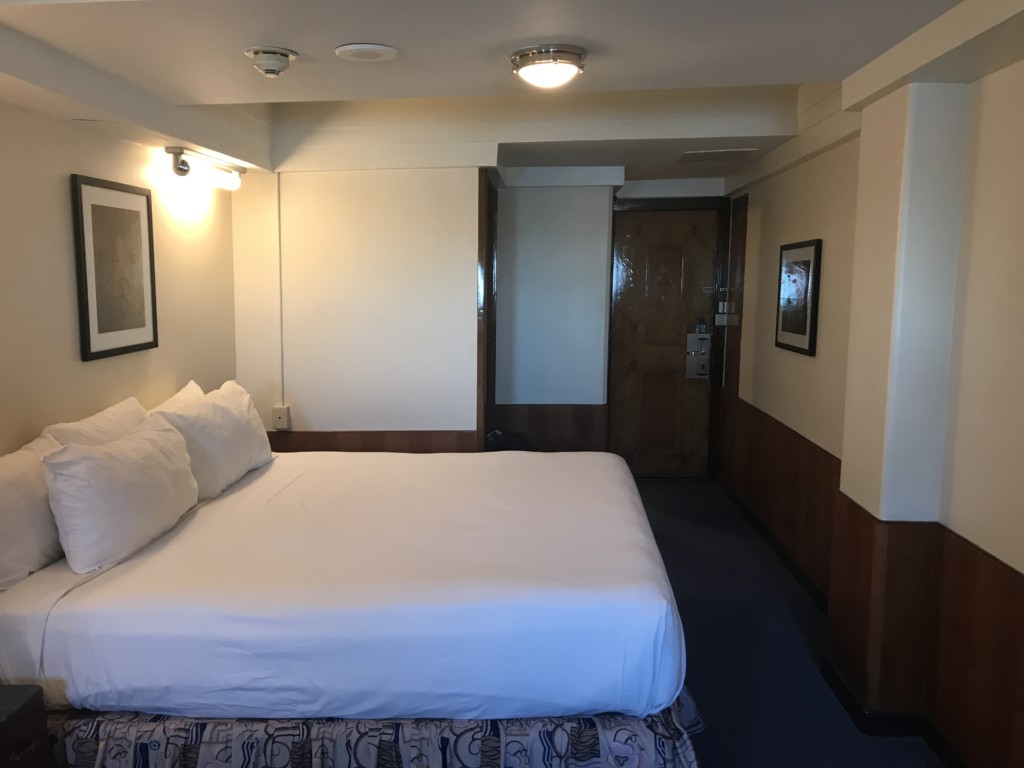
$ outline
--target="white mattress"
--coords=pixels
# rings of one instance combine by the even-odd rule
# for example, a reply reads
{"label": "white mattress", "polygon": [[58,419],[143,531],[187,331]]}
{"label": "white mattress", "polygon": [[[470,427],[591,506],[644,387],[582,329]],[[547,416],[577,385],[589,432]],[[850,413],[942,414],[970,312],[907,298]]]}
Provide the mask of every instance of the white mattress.
{"label": "white mattress", "polygon": [[95,575],[75,576],[62,560],[0,594],[0,678],[44,682],[49,703],[101,710],[134,710],[201,717],[506,718],[621,712],[643,716],[668,706],[681,690],[685,664],[682,629],[666,573],[631,476],[621,458],[600,453],[552,454],[502,452],[485,454],[285,453],[189,515],[174,529],[128,561]]}

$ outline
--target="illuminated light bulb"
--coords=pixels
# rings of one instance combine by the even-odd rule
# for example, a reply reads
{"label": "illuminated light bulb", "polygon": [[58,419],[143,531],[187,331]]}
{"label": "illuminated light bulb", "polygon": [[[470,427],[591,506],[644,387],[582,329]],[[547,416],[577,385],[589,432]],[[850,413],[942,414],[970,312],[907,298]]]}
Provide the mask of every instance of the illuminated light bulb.
{"label": "illuminated light bulb", "polygon": [[554,88],[564,85],[578,75],[580,71],[575,65],[562,62],[547,62],[528,65],[519,69],[518,73],[521,78],[533,86],[541,88]]}
{"label": "illuminated light bulb", "polygon": [[548,89],[563,86],[582,72],[587,54],[585,49],[565,44],[540,45],[521,49],[511,54],[512,71],[532,86]]}

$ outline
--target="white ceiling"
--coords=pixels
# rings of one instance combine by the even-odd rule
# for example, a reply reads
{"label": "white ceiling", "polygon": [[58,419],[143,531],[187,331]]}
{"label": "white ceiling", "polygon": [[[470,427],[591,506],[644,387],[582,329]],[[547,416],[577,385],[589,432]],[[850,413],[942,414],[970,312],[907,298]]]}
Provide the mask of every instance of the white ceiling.
{"label": "white ceiling", "polygon": [[[784,102],[795,126],[794,98],[766,98],[764,88],[741,91],[749,108],[669,110],[667,103],[731,102],[739,86],[786,86],[839,81],[956,4],[956,0],[363,0],[89,0],[0,2],[0,98],[64,118],[92,120],[125,138],[160,142],[161,137],[181,136],[184,123],[203,121],[203,131],[185,138],[236,156],[218,124],[240,126],[247,146],[272,143],[262,167],[302,162],[307,170],[321,167],[322,157],[294,160],[295,145],[308,149],[310,134],[335,131],[328,140],[350,140],[361,114],[415,115],[415,137],[393,140],[422,143],[426,132],[420,112],[458,116],[475,113],[475,133],[457,125],[436,128],[434,142],[498,140],[502,165],[625,165],[628,179],[725,176],[751,157],[682,164],[675,162],[688,149],[752,146],[763,154],[792,134],[794,130],[755,131],[757,108],[775,116]],[[560,92],[539,94],[510,75],[509,52],[538,42],[567,42],[588,48],[587,72]],[[255,71],[243,50],[258,44],[296,49],[300,56],[279,80],[268,80]],[[353,42],[385,43],[399,49],[395,61],[351,64],[334,56],[335,46]],[[599,99],[617,108],[578,117],[569,137],[539,127],[569,112],[573,99]],[[392,119],[362,131],[361,145],[380,142],[379,133],[399,131]],[[115,104],[128,105],[130,114],[107,113]],[[314,129],[302,123],[307,113],[320,123]],[[665,117],[656,129],[637,124]]]}
{"label": "white ceiling", "polygon": [[[567,42],[585,46],[590,52],[585,75],[569,87],[577,91],[618,91],[838,81],[955,4],[955,0],[581,0],[143,0],[55,3],[0,3],[0,24],[43,42],[175,104],[228,104],[514,94],[527,88],[509,74],[508,53],[535,42]],[[299,51],[299,58],[279,81],[265,79],[253,70],[242,50],[256,44],[284,46]],[[397,60],[380,64],[355,64],[339,61],[333,47],[347,42],[380,42],[399,48]]]}

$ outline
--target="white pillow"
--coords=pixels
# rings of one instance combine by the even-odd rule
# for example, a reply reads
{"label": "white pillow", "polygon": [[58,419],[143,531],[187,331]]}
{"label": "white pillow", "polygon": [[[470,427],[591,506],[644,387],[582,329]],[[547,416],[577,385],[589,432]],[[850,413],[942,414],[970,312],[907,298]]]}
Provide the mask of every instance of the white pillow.
{"label": "white pillow", "polygon": [[248,472],[269,462],[272,457],[268,436],[249,393],[234,381],[229,381],[220,388],[204,396],[201,400],[178,406],[175,410],[159,411],[185,438],[192,464],[192,471],[198,483],[200,499],[213,498]]}
{"label": "white pillow", "polygon": [[120,562],[174,525],[197,502],[197,484],[190,470],[189,458],[184,439],[164,418],[154,415],[125,437],[97,446],[65,446],[45,456],[43,464],[52,509],[68,564],[75,573],[85,573],[105,565]]}
{"label": "white pillow", "polygon": [[161,411],[175,410],[181,406],[200,399],[204,396],[203,390],[194,380],[190,380],[186,385],[169,398],[159,405],[149,410],[150,414]]}
{"label": "white pillow", "polygon": [[40,436],[17,451],[0,457],[0,591],[9,588],[29,574],[46,566],[60,558],[62,554],[56,526],[50,507],[41,457],[46,453],[58,449],[61,445],[49,436]]}
{"label": "white pillow", "polygon": [[97,445],[117,439],[125,435],[144,421],[147,415],[146,411],[136,398],[131,397],[83,420],[75,422],[54,424],[44,429],[42,435],[55,438],[61,445]]}

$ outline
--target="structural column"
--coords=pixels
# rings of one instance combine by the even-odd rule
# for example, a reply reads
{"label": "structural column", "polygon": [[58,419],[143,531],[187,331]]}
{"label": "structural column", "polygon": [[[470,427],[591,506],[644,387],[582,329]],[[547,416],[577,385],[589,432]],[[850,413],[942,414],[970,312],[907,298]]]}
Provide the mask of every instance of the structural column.
{"label": "structural column", "polygon": [[899,89],[863,109],[840,495],[836,504],[829,603],[828,660],[868,711],[922,711],[933,610],[932,584],[942,500],[950,374],[968,126],[969,86],[958,84],[913,84]]}

